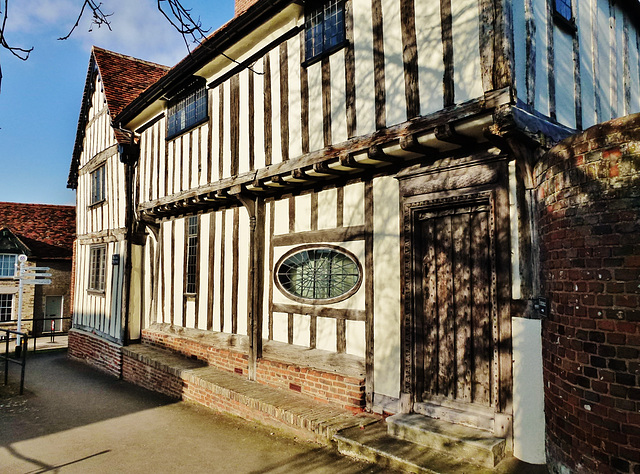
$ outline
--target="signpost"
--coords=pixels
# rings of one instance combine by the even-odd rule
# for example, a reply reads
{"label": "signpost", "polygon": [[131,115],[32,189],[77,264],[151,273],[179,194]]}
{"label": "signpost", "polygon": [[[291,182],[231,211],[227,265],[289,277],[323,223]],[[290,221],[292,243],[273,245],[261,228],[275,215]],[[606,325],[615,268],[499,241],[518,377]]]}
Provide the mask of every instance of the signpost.
{"label": "signpost", "polygon": [[[24,285],[50,285],[52,280],[44,277],[51,277],[52,273],[44,273],[50,271],[50,267],[37,267],[25,268],[25,264],[27,261],[27,256],[23,254],[18,256],[18,263],[16,263],[16,275],[14,278],[19,280],[18,312],[17,327],[17,331],[21,332],[22,313],[23,291]],[[21,336],[17,334],[16,349],[16,354],[19,354],[21,341]]]}

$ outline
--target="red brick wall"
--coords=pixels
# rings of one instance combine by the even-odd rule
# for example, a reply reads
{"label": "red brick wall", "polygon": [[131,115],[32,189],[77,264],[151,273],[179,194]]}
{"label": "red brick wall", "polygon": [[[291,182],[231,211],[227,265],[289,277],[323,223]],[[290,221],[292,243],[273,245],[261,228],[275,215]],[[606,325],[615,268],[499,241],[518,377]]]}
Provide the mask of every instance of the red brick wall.
{"label": "red brick wall", "polygon": [[70,329],[68,336],[68,356],[73,359],[82,361],[102,371],[118,377],[121,375],[122,361],[122,354],[120,346],[100,338],[87,332],[76,329]]}
{"label": "red brick wall", "polygon": [[[266,385],[295,391],[311,397],[317,400],[329,403],[354,411],[361,411],[365,405],[365,378],[349,377],[333,373],[328,373],[311,368],[292,364],[287,364],[266,358],[259,361],[256,376],[257,381]],[[217,368],[246,376],[248,372],[248,355],[244,352],[218,348],[205,344],[200,341],[177,335],[145,328],[142,332],[142,341],[149,344],[167,348],[191,357],[193,356]]]}
{"label": "red brick wall", "polygon": [[636,115],[603,124],[562,142],[545,155],[536,168],[539,205],[539,227],[541,239],[541,275],[543,290],[550,303],[549,317],[543,323],[543,361],[548,462],[556,472],[564,466],[579,472],[640,472],[640,116]]}
{"label": "red brick wall", "polygon": [[174,375],[146,364],[126,355],[123,359],[122,378],[127,381],[131,382],[150,390],[162,393],[174,398],[181,399],[183,394],[183,383],[182,379]]}

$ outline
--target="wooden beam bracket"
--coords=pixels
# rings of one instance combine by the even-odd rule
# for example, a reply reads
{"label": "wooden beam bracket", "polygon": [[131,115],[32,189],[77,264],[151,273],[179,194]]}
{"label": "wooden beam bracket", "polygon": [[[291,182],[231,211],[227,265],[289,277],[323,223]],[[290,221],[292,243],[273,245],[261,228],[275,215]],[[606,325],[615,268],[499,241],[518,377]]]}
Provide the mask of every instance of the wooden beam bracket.
{"label": "wooden beam bracket", "polygon": [[454,127],[451,123],[447,123],[435,127],[434,131],[436,138],[440,141],[456,145],[463,146],[468,146],[473,144],[474,140],[468,137],[463,136],[456,131]]}

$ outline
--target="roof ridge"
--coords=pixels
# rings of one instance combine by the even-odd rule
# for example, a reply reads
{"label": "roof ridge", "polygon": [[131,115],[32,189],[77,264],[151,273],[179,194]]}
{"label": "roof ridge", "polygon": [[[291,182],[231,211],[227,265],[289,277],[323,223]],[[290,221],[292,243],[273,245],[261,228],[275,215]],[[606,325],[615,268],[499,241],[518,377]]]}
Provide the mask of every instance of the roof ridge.
{"label": "roof ridge", "polygon": [[31,206],[44,207],[58,207],[75,209],[75,205],[54,204],[44,203],[26,203],[6,201],[0,201],[0,206],[5,205]]}
{"label": "roof ridge", "polygon": [[97,50],[101,52],[113,55],[125,59],[132,61],[167,70],[171,69],[171,67],[150,61],[134,57],[126,54],[120,53],[103,48],[93,45],[92,48],[92,52]]}

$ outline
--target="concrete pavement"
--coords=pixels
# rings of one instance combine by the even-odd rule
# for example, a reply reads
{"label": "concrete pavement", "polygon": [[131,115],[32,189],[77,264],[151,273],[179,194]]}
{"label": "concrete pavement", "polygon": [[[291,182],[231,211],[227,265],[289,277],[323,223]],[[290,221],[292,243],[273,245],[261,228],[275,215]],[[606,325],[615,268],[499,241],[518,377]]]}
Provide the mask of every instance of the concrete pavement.
{"label": "concrete pavement", "polygon": [[105,472],[150,473],[190,472],[195,473],[378,473],[390,471],[374,465],[358,463],[324,447],[294,439],[269,428],[185,402],[178,402],[100,373],[80,363],[68,360],[65,352],[29,354],[24,396],[15,395],[19,371],[10,369],[10,379],[15,383],[8,388],[0,386],[0,473],[101,473]]}

